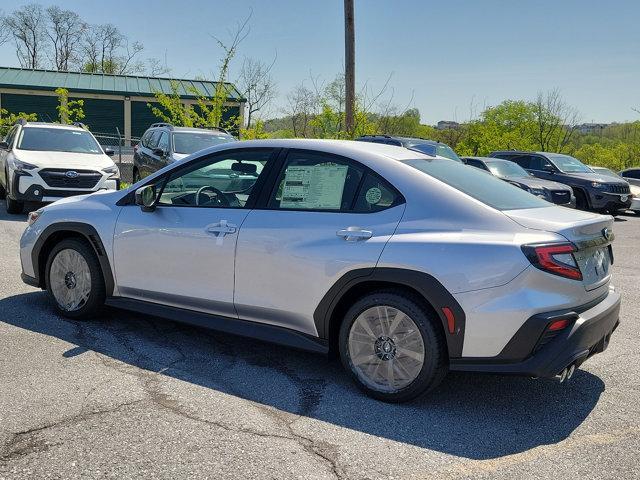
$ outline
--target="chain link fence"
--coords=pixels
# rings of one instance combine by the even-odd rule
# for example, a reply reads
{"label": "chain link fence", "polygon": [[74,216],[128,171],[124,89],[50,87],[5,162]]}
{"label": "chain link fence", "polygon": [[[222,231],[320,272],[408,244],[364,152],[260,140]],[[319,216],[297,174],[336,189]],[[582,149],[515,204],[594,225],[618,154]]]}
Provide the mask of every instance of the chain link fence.
{"label": "chain link fence", "polygon": [[133,158],[135,145],[137,145],[140,139],[135,137],[125,138],[119,131],[115,134],[112,133],[108,134],[106,133],[92,132],[95,138],[104,149],[108,148],[114,151],[113,160],[120,169],[122,182],[132,183],[133,171]]}

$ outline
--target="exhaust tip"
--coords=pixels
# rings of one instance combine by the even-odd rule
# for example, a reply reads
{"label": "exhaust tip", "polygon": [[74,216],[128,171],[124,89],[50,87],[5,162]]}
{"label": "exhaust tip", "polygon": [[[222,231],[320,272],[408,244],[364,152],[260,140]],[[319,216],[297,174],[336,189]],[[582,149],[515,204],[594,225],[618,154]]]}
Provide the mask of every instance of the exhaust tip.
{"label": "exhaust tip", "polygon": [[562,370],[562,371],[559,375],[559,383],[562,383],[566,381],[564,380],[567,380],[568,369],[566,368]]}
{"label": "exhaust tip", "polygon": [[575,364],[573,364],[568,367],[567,372],[566,379],[567,381],[571,379],[576,369],[576,368]]}

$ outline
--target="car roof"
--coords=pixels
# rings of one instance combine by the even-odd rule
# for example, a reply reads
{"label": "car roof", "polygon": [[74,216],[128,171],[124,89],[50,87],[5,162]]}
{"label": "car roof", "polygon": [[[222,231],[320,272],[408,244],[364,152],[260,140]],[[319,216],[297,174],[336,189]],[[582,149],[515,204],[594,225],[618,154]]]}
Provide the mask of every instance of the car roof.
{"label": "car roof", "polygon": [[465,156],[460,158],[464,159],[468,159],[477,160],[485,162],[510,162],[509,160],[492,157],[478,156]]}
{"label": "car roof", "polygon": [[226,143],[207,148],[212,152],[220,150],[243,148],[257,148],[261,147],[297,149],[306,149],[346,156],[354,156],[371,154],[393,160],[404,160],[426,158],[424,159],[445,158],[432,156],[398,146],[351,140],[307,139],[263,139],[259,140],[245,140],[241,142]]}
{"label": "car roof", "polygon": [[62,124],[58,123],[36,122],[29,122],[22,124],[23,128],[52,128],[69,130],[73,130],[86,131],[86,130],[78,126],[74,125]]}
{"label": "car roof", "polygon": [[163,125],[157,125],[149,127],[147,130],[151,130],[164,129],[169,130],[175,132],[182,132],[205,133],[218,134],[223,135],[227,135],[232,136],[227,132],[212,128],[187,127],[173,126],[167,124]]}
{"label": "car roof", "polygon": [[403,142],[412,142],[424,144],[433,144],[431,145],[441,144],[446,145],[443,143],[438,141],[427,139],[415,137],[398,136],[388,135],[364,135],[357,138],[358,141],[377,138],[382,139],[386,139],[395,140]]}

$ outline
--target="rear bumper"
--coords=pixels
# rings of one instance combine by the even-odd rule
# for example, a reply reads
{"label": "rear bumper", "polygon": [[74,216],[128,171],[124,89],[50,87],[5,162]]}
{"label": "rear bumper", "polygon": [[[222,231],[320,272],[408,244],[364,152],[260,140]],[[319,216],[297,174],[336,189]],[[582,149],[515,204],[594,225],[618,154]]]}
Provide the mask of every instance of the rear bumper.
{"label": "rear bumper", "polygon": [[[558,374],[566,367],[572,364],[579,365],[591,356],[606,349],[611,335],[619,324],[620,295],[611,289],[606,296],[594,305],[587,305],[570,310],[544,313],[535,315],[525,322],[499,356],[491,358],[463,358],[450,360],[450,370],[522,375],[536,377],[553,377]],[[550,340],[544,335],[549,324],[558,319],[568,319],[572,324]]]}

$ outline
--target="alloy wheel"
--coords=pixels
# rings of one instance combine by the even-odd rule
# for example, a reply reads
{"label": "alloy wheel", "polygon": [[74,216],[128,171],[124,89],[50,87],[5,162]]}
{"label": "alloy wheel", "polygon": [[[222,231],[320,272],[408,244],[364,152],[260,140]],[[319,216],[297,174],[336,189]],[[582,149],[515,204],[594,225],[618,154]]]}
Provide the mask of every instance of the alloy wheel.
{"label": "alloy wheel", "polygon": [[84,306],[88,300],[91,292],[91,274],[89,266],[82,254],[72,249],[63,249],[56,255],[51,264],[49,278],[51,290],[55,300],[62,310],[69,312],[78,310]]}
{"label": "alloy wheel", "polygon": [[420,375],[425,359],[425,348],[420,330],[416,324],[407,314],[396,308],[385,305],[370,307],[361,313],[352,324],[348,338],[348,345],[350,361],[358,378],[371,389],[382,392],[393,392],[409,386]]}

